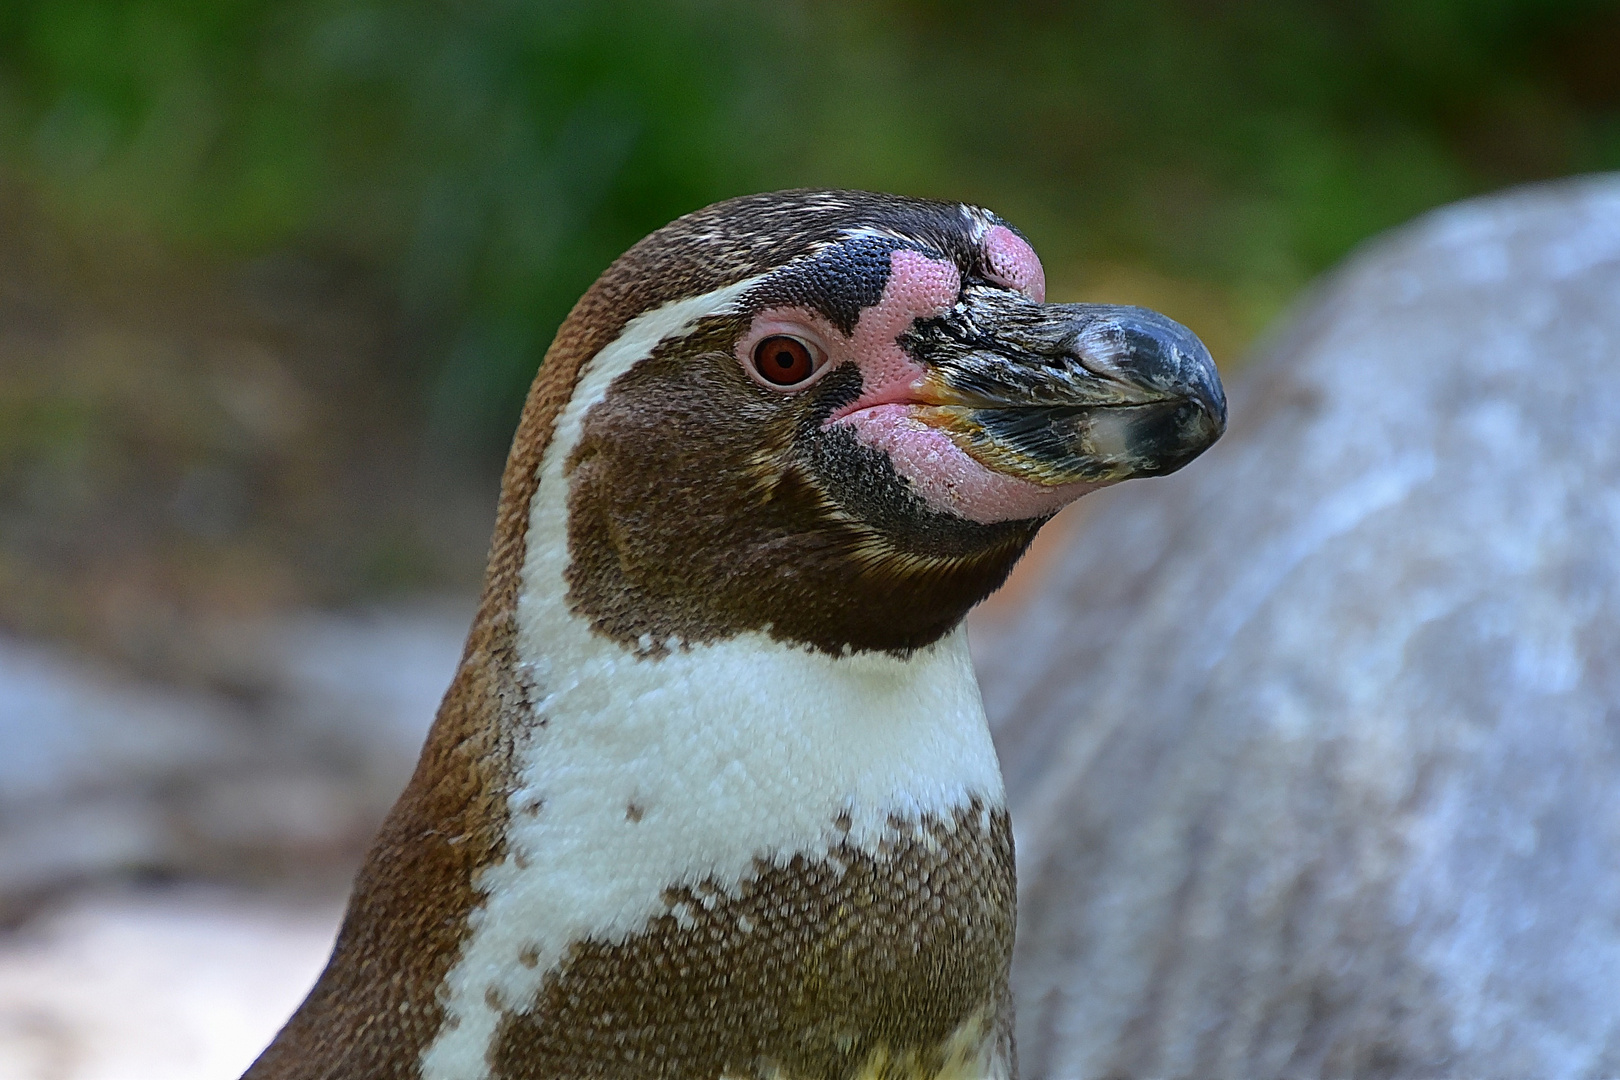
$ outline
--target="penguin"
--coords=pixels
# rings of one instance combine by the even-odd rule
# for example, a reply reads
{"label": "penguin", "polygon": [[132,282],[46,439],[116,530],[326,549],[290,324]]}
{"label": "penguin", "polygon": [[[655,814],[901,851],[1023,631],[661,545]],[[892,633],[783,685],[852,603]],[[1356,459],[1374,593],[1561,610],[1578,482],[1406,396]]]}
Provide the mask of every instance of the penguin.
{"label": "penguin", "polygon": [[736,198],[690,213],[641,240],[603,273],[559,327],[526,400],[505,471],[481,605],[415,772],[362,864],[330,961],[303,1003],[245,1075],[246,1080],[834,1080],[1014,1077],[1009,974],[1015,917],[1014,847],[1001,779],[962,630],[967,611],[1002,583],[1041,525],[1065,504],[1105,484],[1174,471],[1205,450],[1224,430],[1226,403],[1211,356],[1189,330],[1154,312],[1127,306],[1046,304],[1043,267],[1024,234],[979,206],[853,191],[797,190]]}

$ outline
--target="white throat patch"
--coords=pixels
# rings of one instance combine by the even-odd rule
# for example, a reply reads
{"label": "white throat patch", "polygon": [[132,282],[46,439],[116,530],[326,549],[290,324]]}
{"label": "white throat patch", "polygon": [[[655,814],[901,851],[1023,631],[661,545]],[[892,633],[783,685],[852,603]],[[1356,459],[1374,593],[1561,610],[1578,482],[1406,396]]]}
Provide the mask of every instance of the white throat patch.
{"label": "white throat patch", "polygon": [[890,815],[912,822],[925,815],[945,820],[976,798],[989,809],[1003,806],[1002,782],[961,630],[903,661],[880,653],[834,658],[751,633],[649,659],[591,631],[567,606],[567,459],[577,444],[586,412],[606,394],[611,383],[668,338],[688,332],[704,316],[725,312],[756,278],[642,314],[587,364],[544,455],[532,503],[518,615],[517,651],[536,694],[534,725],[520,736],[518,788],[510,795],[505,860],[483,872],[477,883],[487,902],[470,917],[471,932],[441,991],[447,1021],[422,1057],[422,1080],[487,1080],[501,1014],[529,1008],[546,977],[576,939],[619,942],[665,911],[665,889],[710,879],[729,889],[752,876],[756,858],[784,864],[794,853],[823,854],[840,841],[872,849],[892,830]]}

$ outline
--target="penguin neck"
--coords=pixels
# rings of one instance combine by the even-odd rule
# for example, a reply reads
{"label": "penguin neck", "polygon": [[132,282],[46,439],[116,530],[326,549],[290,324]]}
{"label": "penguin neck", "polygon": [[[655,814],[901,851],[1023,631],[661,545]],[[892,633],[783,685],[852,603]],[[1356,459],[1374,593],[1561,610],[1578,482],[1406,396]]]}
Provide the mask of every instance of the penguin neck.
{"label": "penguin neck", "polygon": [[[502,710],[502,743],[513,748],[508,777],[508,863],[530,846],[558,876],[611,897],[639,889],[646,903],[628,903],[625,920],[649,912],[668,883],[712,877],[724,883],[750,873],[755,859],[818,853],[837,843],[876,848],[895,821],[946,820],[972,804],[995,810],[1004,806],[1002,782],[962,629],[904,657],[874,652],[832,656],[750,631],[713,642],[624,644],[598,633],[569,605],[569,467],[587,415],[619,377],[667,340],[729,304],[751,284],[745,281],[644,312],[578,367],[545,433],[542,453],[522,470],[533,487],[521,519],[507,523],[522,541],[509,610],[510,643],[500,652],[527,707]],[[617,923],[578,929],[601,933],[626,928]]]}

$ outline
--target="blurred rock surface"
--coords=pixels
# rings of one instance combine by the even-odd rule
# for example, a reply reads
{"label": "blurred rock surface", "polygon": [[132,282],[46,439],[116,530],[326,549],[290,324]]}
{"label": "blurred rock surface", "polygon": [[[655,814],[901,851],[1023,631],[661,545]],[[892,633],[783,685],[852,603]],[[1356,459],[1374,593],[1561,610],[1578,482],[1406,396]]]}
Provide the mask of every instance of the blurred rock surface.
{"label": "blurred rock surface", "polygon": [[308,989],[330,949],[342,905],[335,895],[319,899],[193,887],[88,894],[20,931],[0,938],[0,1076],[8,1080],[228,1080],[241,1074]]}
{"label": "blurred rock surface", "polygon": [[0,914],[67,887],[132,874],[261,882],[290,876],[346,878],[407,776],[459,656],[471,610],[457,601],[438,601],[345,615],[307,613],[218,626],[192,664],[218,692],[147,685],[45,647],[0,637]]}
{"label": "blurred rock surface", "polygon": [[1611,175],[1524,189],[1438,211],[1368,247],[1322,285],[1233,393],[1231,432],[1207,457],[1172,478],[1101,493],[1043,593],[1003,633],[979,635],[978,654],[1018,826],[1021,907],[1016,968],[1021,1068],[1028,1078],[1116,1076],[1614,1076],[1620,1070],[1620,182]]}

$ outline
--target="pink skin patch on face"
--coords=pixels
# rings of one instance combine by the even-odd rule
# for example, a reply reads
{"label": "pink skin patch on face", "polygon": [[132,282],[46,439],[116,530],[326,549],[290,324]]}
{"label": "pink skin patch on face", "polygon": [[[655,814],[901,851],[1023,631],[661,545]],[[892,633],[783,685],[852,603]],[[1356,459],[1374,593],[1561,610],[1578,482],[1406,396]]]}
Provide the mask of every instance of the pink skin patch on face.
{"label": "pink skin patch on face", "polygon": [[[962,281],[953,261],[930,258],[916,250],[902,249],[891,253],[891,273],[879,303],[863,311],[852,333],[845,336],[820,316],[796,307],[762,311],[738,344],[738,359],[749,369],[752,347],[770,334],[795,333],[827,349],[827,370],[841,363],[855,363],[861,371],[863,391],[858,399],[834,413],[826,424],[848,425],[862,444],[886,452],[895,468],[931,507],[983,524],[1047,516],[1099,485],[1085,483],[1046,487],[988,469],[959,448],[949,436],[919,419],[913,406],[922,403],[921,385],[928,372],[908,356],[897,341],[915,320],[942,314],[956,302]],[[997,226],[985,234],[985,252],[999,282],[1039,300],[1044,297],[1044,274],[1030,246],[1005,227]],[[816,379],[791,388],[796,392]]]}
{"label": "pink skin patch on face", "polygon": [[989,266],[991,281],[1023,293],[1038,303],[1045,303],[1046,287],[1043,267],[1031,246],[1006,226],[996,225],[987,231],[981,243]]}
{"label": "pink skin patch on face", "polygon": [[862,396],[833,415],[832,423],[851,413],[879,404],[917,400],[916,389],[928,373],[899,346],[898,339],[917,319],[941,315],[955,303],[961,288],[960,273],[952,260],[932,259],[915,250],[900,249],[890,255],[890,275],[879,303],[864,310],[848,341],[850,356],[862,371]]}

